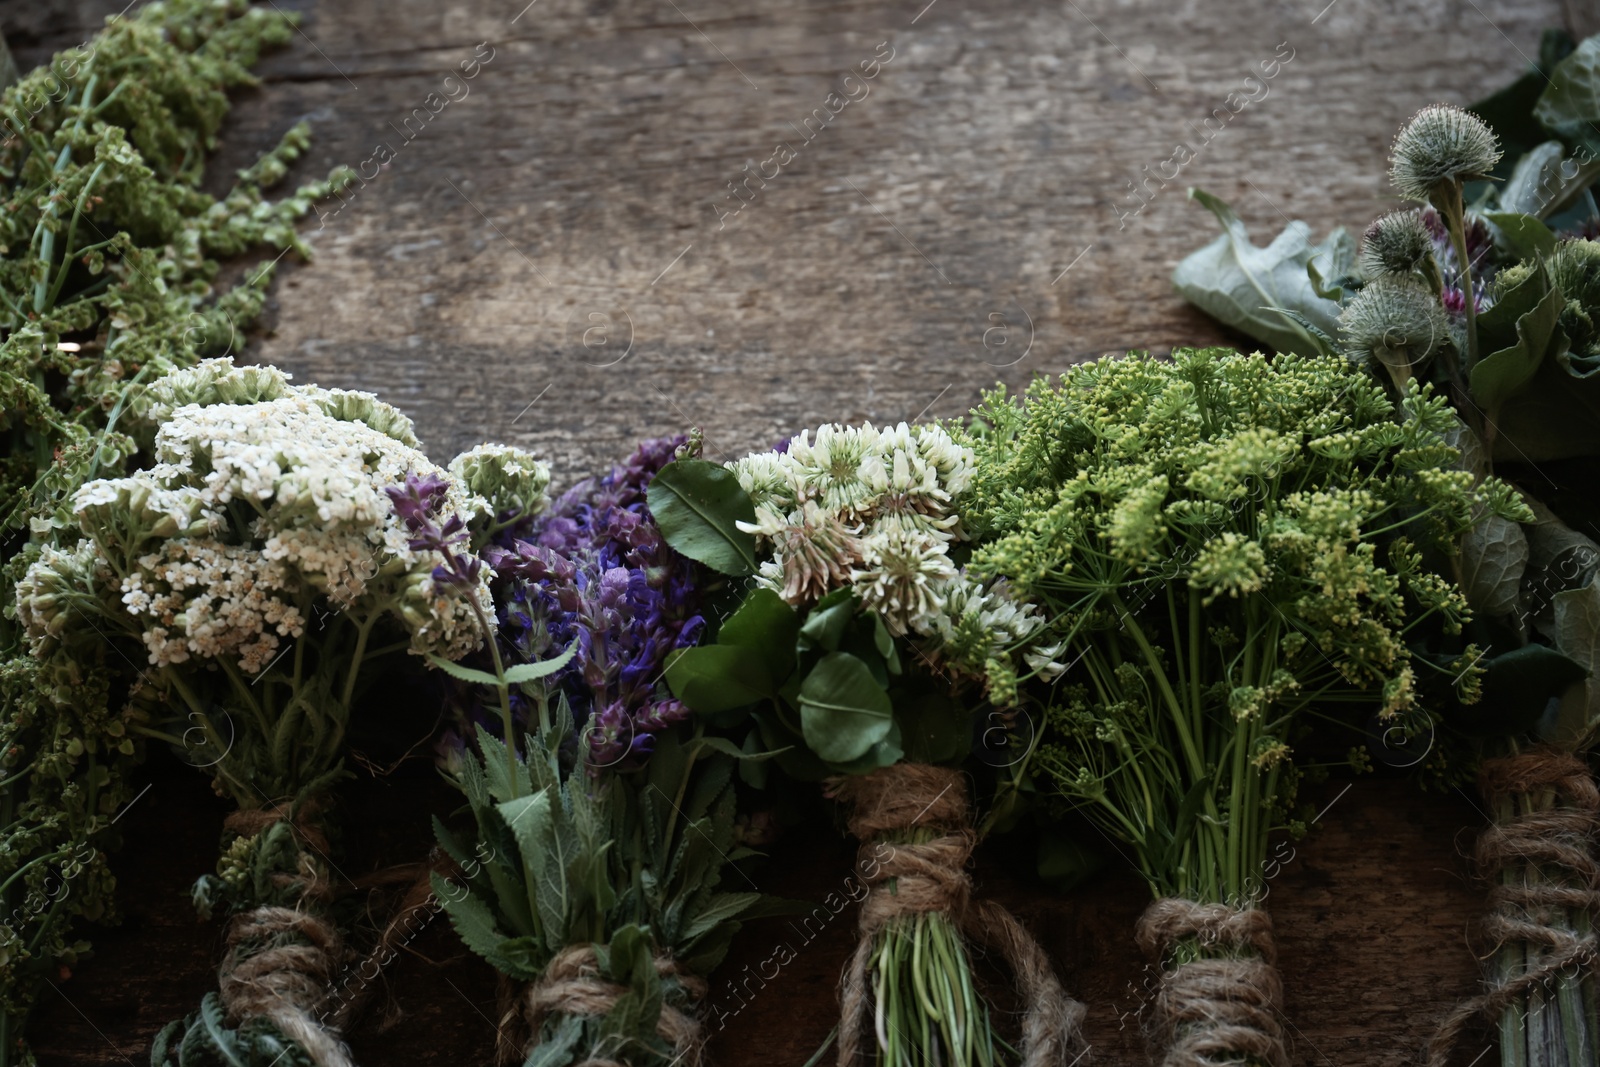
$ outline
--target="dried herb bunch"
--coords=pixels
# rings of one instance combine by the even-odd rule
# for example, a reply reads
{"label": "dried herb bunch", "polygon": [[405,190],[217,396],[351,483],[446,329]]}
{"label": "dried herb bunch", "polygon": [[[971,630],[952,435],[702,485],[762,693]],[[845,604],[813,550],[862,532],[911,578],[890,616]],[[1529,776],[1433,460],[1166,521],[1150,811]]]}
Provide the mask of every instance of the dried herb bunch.
{"label": "dried herb bunch", "polygon": [[332,183],[312,182],[276,203],[264,197],[309,143],[307,127],[296,126],[219,200],[199,190],[206,162],[229,106],[228,90],[253,84],[248,70],[264,49],[284,43],[294,31],[286,16],[239,1],[169,0],[116,19],[83,46],[59,54],[0,95],[0,475],[0,550],[7,559],[0,582],[0,970],[0,1065],[30,1062],[21,1031],[42,977],[75,964],[89,949],[71,930],[74,920],[110,921],[115,913],[105,851],[116,843],[111,819],[130,797],[123,770],[142,753],[121,709],[135,671],[106,646],[80,663],[46,665],[25,653],[11,586],[46,546],[69,547],[75,537],[66,501],[77,486],[94,477],[119,474],[154,435],[129,404],[132,396],[166,372],[234,346],[259,312],[272,267],[252,268],[238,285],[218,285],[219,258],[305,246],[292,227]]}

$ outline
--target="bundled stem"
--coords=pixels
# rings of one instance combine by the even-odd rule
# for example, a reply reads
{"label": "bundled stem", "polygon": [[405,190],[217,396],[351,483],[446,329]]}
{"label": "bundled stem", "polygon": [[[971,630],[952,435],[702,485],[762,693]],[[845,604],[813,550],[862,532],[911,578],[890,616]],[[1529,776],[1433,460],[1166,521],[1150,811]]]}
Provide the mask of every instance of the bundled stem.
{"label": "bundled stem", "polygon": [[1282,984],[1277,970],[1271,918],[1264,910],[1167,898],[1154,902],[1140,919],[1137,935],[1142,949],[1169,965],[1163,972],[1150,1033],[1153,1044],[1164,1050],[1161,1067],[1207,1067],[1211,1064],[1244,1062],[1269,1067],[1285,1067],[1289,1063],[1280,1023]]}
{"label": "bundled stem", "polygon": [[[1084,1007],[1066,996],[1040,947],[1008,911],[989,902],[973,903],[966,867],[975,843],[965,783],[959,770],[903,762],[868,774],[838,779],[837,797],[851,807],[849,829],[862,843],[861,869],[870,889],[859,916],[860,941],[841,983],[840,1067],[853,1067],[873,1032],[880,1060],[896,1066],[947,1063],[992,1065],[1000,1060],[987,1006],[976,992],[966,945],[970,942],[992,949],[1008,964],[1027,1008],[1020,1056],[1025,1067],[1067,1064],[1081,1052]],[[893,846],[887,859],[872,845],[879,840]]]}
{"label": "bundled stem", "polygon": [[1552,1067],[1575,1067],[1596,1063],[1600,1032],[1596,1011],[1597,984],[1600,980],[1600,946],[1593,926],[1600,909],[1600,866],[1593,854],[1594,837],[1600,826],[1600,791],[1581,758],[1555,749],[1541,748],[1484,762],[1479,785],[1496,818],[1478,837],[1477,860],[1484,877],[1493,884],[1485,934],[1495,942],[1490,989],[1451,1012],[1430,1043],[1428,1067],[1443,1067],[1464,1029],[1479,1015],[1496,1016],[1504,1063]]}

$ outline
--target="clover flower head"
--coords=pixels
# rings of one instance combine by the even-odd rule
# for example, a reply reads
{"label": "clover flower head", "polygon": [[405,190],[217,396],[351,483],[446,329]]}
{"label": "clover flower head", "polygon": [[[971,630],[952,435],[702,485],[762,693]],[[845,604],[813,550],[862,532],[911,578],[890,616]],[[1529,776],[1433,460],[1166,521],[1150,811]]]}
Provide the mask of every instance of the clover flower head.
{"label": "clover flower head", "polygon": [[1426,203],[1454,184],[1487,177],[1501,157],[1501,150],[1491,129],[1476,115],[1452,105],[1440,104],[1423,108],[1400,129],[1392,146],[1390,178],[1397,192],[1405,198]]}
{"label": "clover flower head", "polygon": [[942,592],[956,577],[956,569],[943,542],[894,527],[872,533],[861,541],[861,565],[851,570],[849,577],[865,608],[879,614],[892,635],[901,636],[913,631],[926,633],[945,608]]}

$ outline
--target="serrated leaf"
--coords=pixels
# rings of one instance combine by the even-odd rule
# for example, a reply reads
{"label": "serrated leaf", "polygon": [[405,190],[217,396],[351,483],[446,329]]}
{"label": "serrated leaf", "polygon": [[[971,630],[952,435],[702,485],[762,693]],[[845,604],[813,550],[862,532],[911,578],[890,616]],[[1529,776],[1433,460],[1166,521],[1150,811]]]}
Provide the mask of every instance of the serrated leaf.
{"label": "serrated leaf", "polygon": [[1181,295],[1214,318],[1280,351],[1316,355],[1322,344],[1296,321],[1287,319],[1273,308],[1295,310],[1325,336],[1337,334],[1340,305],[1317,294],[1307,270],[1314,261],[1322,277],[1334,277],[1336,265],[1354,260],[1354,242],[1342,228],[1334,230],[1322,244],[1312,244],[1308,225],[1294,220],[1264,249],[1252,244],[1247,229],[1225,201],[1193,187],[1188,194],[1214,214],[1222,225],[1224,234],[1181,260],[1173,274],[1173,284]]}
{"label": "serrated leaf", "polygon": [[729,575],[739,577],[756,573],[755,536],[738,529],[737,522],[755,523],[754,505],[731,471],[713,462],[684,458],[665,465],[651,482],[646,495],[649,509],[666,542],[679,553]]}
{"label": "serrated leaf", "polygon": [[508,684],[521,684],[546,677],[559,671],[572,661],[577,651],[577,643],[574,639],[563,653],[553,658],[530,663],[517,664],[505,670],[505,679]]}
{"label": "serrated leaf", "polygon": [[473,684],[485,685],[497,688],[500,683],[493,674],[463,666],[434,653],[429,653],[427,658],[432,665],[459,680]]}
{"label": "serrated leaf", "polygon": [[469,950],[488,959],[506,938],[498,928],[492,911],[485,901],[471,893],[461,894],[455,890],[435,871],[430,877],[433,893],[449,917],[453,927]]}

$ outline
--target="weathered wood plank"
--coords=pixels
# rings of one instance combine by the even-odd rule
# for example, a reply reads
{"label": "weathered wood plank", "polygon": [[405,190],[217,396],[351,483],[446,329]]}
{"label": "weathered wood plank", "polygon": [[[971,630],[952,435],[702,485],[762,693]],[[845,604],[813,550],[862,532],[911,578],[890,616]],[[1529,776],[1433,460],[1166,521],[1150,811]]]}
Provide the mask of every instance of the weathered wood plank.
{"label": "weathered wood plank", "polygon": [[[218,168],[241,167],[298,117],[312,118],[318,139],[303,175],[394,153],[368,185],[316,232],[317,262],[287,267],[265,335],[248,350],[322,384],[373,389],[409,410],[439,459],[484,438],[544,449],[567,480],[619,458],[637,437],[703,424],[715,451],[734,454],[820,421],[955,416],[997,377],[1014,384],[1099,352],[1228,340],[1169,292],[1171,264],[1214,232],[1209,216],[1184,201],[1183,186],[1199,184],[1233,201],[1263,240],[1293,216],[1316,228],[1362,223],[1390,203],[1380,176],[1391,131],[1422,103],[1468,100],[1513,75],[1561,10],[1555,0],[1513,0],[1495,5],[1335,0],[977,2],[699,5],[655,0],[480,0],[302,3],[306,32],[259,67],[265,87],[240,97]],[[1480,817],[1464,798],[1420,797],[1400,782],[1363,782],[1336,803],[1271,891],[1299,1063],[1407,1064],[1433,1021],[1477,980],[1463,936],[1481,904],[1456,840]],[[222,811],[200,782],[168,767],[128,821],[129,847],[119,862],[129,920],[44,1005],[33,1034],[46,1065],[140,1060],[156,1027],[196,1004],[217,949],[217,926],[194,923],[185,889],[212,861]],[[976,878],[1039,931],[1072,992],[1088,1002],[1096,1063],[1143,1063],[1135,1022],[1143,966],[1130,937],[1145,891],[1124,869],[1063,900],[988,856]],[[353,1039],[362,1063],[438,1064],[488,1060],[493,978],[436,923],[392,969],[399,1022]],[[712,1044],[717,1063],[799,1065],[832,1026],[834,984],[852,938],[847,912],[729,1020]],[[423,768],[349,790],[349,870],[417,859],[427,847],[426,814],[452,801]],[[24,64],[79,41],[120,1],[4,0],[0,22]],[[849,872],[851,846],[823,826],[778,847],[763,888],[819,900]],[[790,932],[778,921],[752,925],[713,991],[717,1003]],[[1207,141],[1203,124],[1258,64],[1287,54],[1266,92]],[[1134,217],[1130,185],[1158,171],[1181,141],[1198,155]],[[443,79],[485,41],[494,49],[476,77],[454,89]],[[887,51],[865,94],[838,79]],[[750,182],[738,215],[727,183],[782,164],[779,176]],[[858,94],[817,132],[830,91]],[[426,119],[429,92],[462,94]]]}

